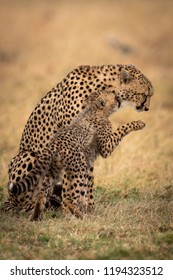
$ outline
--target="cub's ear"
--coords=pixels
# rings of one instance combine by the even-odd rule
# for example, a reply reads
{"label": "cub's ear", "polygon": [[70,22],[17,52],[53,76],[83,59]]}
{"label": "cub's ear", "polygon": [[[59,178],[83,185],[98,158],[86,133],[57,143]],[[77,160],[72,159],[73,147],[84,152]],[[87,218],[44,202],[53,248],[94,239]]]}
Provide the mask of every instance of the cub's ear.
{"label": "cub's ear", "polygon": [[123,70],[120,75],[120,82],[126,84],[127,84],[131,81],[132,77],[128,71],[124,70]]}
{"label": "cub's ear", "polygon": [[102,99],[100,98],[96,100],[96,105],[99,109],[103,109],[105,105],[105,101]]}

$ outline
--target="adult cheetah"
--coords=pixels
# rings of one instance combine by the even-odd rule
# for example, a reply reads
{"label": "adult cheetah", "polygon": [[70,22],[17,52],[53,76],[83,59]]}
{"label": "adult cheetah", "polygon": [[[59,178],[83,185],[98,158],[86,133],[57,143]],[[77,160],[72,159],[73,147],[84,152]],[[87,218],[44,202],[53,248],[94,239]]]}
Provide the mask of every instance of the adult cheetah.
{"label": "adult cheetah", "polygon": [[37,202],[35,205],[34,213],[32,214],[31,219],[42,219],[48,193],[42,185],[44,177],[49,172],[55,180],[58,180],[63,171],[62,209],[72,213],[78,217],[82,218],[88,207],[88,201],[93,198],[93,196],[88,188],[89,176],[90,171],[93,167],[95,159],[100,155],[104,158],[110,156],[123,137],[130,133],[130,132],[142,129],[146,125],[141,121],[135,121],[119,126],[113,133],[111,124],[108,119],[111,114],[118,110],[118,103],[114,93],[98,92],[93,94],[89,97],[87,106],[71,124],[57,132],[43,150],[42,155],[39,156],[34,168],[32,170],[26,177],[17,183],[13,183],[9,185],[9,189],[14,195],[18,195],[24,192],[33,190],[34,188],[38,190]]}
{"label": "adult cheetah", "polygon": [[[43,97],[34,110],[28,120],[24,129],[20,143],[19,152],[11,161],[9,165],[9,184],[18,182],[26,176],[33,168],[38,158],[42,153],[43,150],[50,141],[51,137],[58,131],[67,126],[72,122],[85,107],[87,103],[87,98],[94,92],[100,90],[105,90],[109,93],[114,93],[118,102],[118,107],[120,108],[128,105],[134,107],[138,112],[149,111],[150,99],[153,94],[153,87],[149,80],[133,65],[126,65],[118,64],[116,65],[90,66],[81,66],[75,69],[71,72],[55,87]],[[35,198],[37,195],[35,188],[34,190],[15,196],[10,192],[4,206],[4,210],[19,210],[26,211],[32,209]],[[50,189],[48,185],[55,186],[55,183],[50,173],[46,175],[43,184],[46,188]],[[93,169],[90,169],[90,176],[89,187],[92,191],[93,181]],[[90,205],[94,204],[92,198],[89,203]]]}

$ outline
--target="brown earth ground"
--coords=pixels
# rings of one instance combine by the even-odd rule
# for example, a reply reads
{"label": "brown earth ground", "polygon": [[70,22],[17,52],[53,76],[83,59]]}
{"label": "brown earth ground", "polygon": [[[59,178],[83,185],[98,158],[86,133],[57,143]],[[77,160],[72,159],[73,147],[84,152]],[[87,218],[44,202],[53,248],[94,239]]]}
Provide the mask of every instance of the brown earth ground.
{"label": "brown earth ground", "polygon": [[109,159],[98,158],[95,169],[96,201],[96,209],[94,215],[88,215],[82,222],[72,217],[62,218],[60,213],[47,212],[42,222],[29,222],[27,215],[15,215],[0,213],[0,259],[173,259],[173,253],[173,76],[173,42],[172,29],[173,1],[117,0],[57,1],[53,0],[47,1],[5,0],[0,2],[0,81],[0,184],[0,197],[1,203],[6,198],[8,177],[7,168],[10,159],[17,153],[22,132],[25,124],[30,114],[43,95],[78,65],[95,65],[125,63],[133,63],[153,82],[155,94],[152,98],[150,112],[137,114],[132,108],[126,108],[115,114],[112,118],[114,127],[128,121],[140,119],[146,122],[146,128],[142,131],[127,136]]}

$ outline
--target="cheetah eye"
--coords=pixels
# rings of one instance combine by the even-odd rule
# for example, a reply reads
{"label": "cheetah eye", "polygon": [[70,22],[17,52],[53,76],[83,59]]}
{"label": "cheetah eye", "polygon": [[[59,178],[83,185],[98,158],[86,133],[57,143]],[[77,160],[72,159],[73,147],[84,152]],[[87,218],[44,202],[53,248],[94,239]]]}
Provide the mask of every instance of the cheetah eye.
{"label": "cheetah eye", "polygon": [[97,107],[101,109],[103,109],[105,105],[105,104],[104,100],[100,99],[98,99],[96,103]]}
{"label": "cheetah eye", "polygon": [[100,102],[100,106],[103,107],[104,107],[105,104],[103,100],[101,101]]}
{"label": "cheetah eye", "polygon": [[123,81],[126,85],[127,84],[129,80],[125,77]]}
{"label": "cheetah eye", "polygon": [[121,75],[120,79],[121,83],[128,84],[131,80],[131,76],[129,72],[125,71],[124,70],[121,74]]}

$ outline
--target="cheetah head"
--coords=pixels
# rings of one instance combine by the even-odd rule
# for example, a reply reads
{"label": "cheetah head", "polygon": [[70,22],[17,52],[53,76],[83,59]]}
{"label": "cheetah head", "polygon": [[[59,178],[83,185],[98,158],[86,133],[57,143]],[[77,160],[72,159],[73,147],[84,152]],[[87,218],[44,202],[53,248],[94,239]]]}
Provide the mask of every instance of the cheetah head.
{"label": "cheetah head", "polygon": [[87,103],[87,98],[95,92],[100,91],[105,91],[108,93],[114,93],[115,96],[118,103],[118,107],[121,108],[125,106],[131,106],[135,108],[138,112],[145,111],[149,110],[150,103],[150,99],[153,94],[153,88],[151,83],[144,75],[144,74],[133,65],[115,64],[117,65],[88,66],[84,65],[80,66],[72,71],[67,76],[63,81],[62,86],[64,92],[68,92],[67,96],[75,106],[79,108],[77,111],[79,114],[80,108],[84,108]]}
{"label": "cheetah head", "polygon": [[[153,88],[151,82],[133,65],[117,65],[116,70],[116,77],[114,78],[110,78],[109,89],[115,93],[116,97],[119,102],[119,107],[121,108],[129,105],[136,109],[138,112],[147,111],[149,110],[150,103],[150,99],[153,94]],[[113,77],[113,73],[111,76]]]}
{"label": "cheetah head", "polygon": [[150,103],[150,99],[153,94],[153,88],[151,83],[144,75],[144,74],[133,65],[128,65],[119,64],[115,65],[91,66],[82,66],[77,69],[77,75],[81,73],[82,78],[80,79],[81,89],[83,89],[86,85],[86,95],[88,91],[90,94],[99,90],[103,90],[114,93],[119,104],[118,103],[119,108],[126,106],[131,106],[135,108],[138,112],[145,111],[149,110]]}

